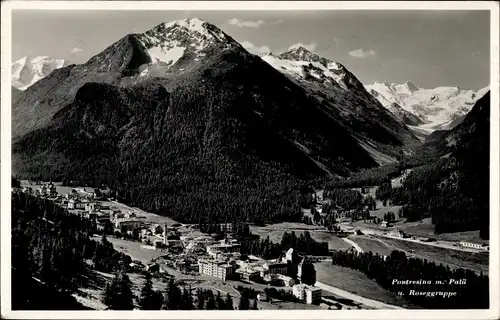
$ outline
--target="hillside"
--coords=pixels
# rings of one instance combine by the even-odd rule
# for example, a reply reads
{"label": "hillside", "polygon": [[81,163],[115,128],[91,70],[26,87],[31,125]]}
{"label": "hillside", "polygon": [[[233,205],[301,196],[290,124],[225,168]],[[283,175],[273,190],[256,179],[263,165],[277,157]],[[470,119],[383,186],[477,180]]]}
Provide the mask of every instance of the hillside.
{"label": "hillside", "polygon": [[418,140],[405,124],[387,110],[371,95],[366,90],[359,80],[343,65],[320,56],[302,47],[298,47],[277,55],[270,54],[261,57],[262,59],[306,90],[310,95],[316,97],[319,101],[323,111],[343,124],[358,141],[361,146],[381,165],[388,164],[396,162],[401,150],[411,145],[419,144]]}
{"label": "hillside", "polygon": [[482,238],[488,238],[489,222],[489,136],[490,96],[489,91],[480,99],[476,103],[469,114],[465,118],[462,123],[449,132],[444,133],[431,143],[436,156],[442,155],[441,157],[429,164],[416,169],[408,176],[401,191],[395,196],[396,202],[407,203],[403,208],[403,213],[411,222],[431,215],[436,233],[475,230],[480,229]]}
{"label": "hillside", "polygon": [[[167,214],[181,221],[218,220],[232,219],[297,220],[301,218],[299,189],[307,180],[320,176],[346,175],[353,171],[378,165],[343,125],[316,106],[317,100],[256,56],[250,54],[236,42],[210,24],[199,25],[196,19],[161,25],[142,35],[128,35],[85,63],[58,69],[26,90],[14,105],[14,116],[25,119],[13,146],[13,172],[19,176],[51,180],[77,181],[93,186],[108,185],[117,192],[120,199],[132,205],[163,214]],[[30,104],[35,100],[34,112],[28,113]]]}

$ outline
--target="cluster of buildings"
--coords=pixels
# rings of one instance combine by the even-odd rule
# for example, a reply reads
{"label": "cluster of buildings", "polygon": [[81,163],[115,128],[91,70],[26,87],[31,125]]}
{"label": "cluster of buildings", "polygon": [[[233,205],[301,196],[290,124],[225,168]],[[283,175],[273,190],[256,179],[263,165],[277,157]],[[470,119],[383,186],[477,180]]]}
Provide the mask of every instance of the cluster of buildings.
{"label": "cluster of buildings", "polygon": [[57,196],[57,193],[55,185],[51,182],[49,182],[35,188],[30,187],[26,187],[22,188],[22,192],[32,195],[39,196],[53,197]]}
{"label": "cluster of buildings", "polygon": [[459,245],[465,248],[470,248],[474,249],[481,250],[489,251],[489,245],[483,244],[474,243],[463,241],[461,241]]}
{"label": "cluster of buildings", "polygon": [[223,240],[218,243],[206,247],[207,255],[198,259],[198,270],[200,274],[216,277],[222,280],[233,279],[238,279],[263,283],[275,286],[285,286],[294,288],[294,293],[299,299],[308,303],[315,303],[321,300],[321,289],[302,284],[296,285],[300,282],[304,272],[310,272],[304,266],[310,263],[305,258],[298,255],[293,249],[289,249],[281,259],[270,261],[265,260],[243,261],[239,252],[240,245],[234,241]]}
{"label": "cluster of buildings", "polygon": [[386,236],[398,238],[407,238],[411,237],[402,231],[397,229],[395,229],[390,231],[389,231],[385,233]]}
{"label": "cluster of buildings", "polygon": [[[98,231],[104,230],[106,224],[110,224],[115,230],[121,232],[125,230],[128,234],[132,234],[134,230],[141,229],[144,225],[143,221],[137,218],[133,212],[123,212],[119,209],[104,204],[98,200],[97,193],[102,194],[97,189],[85,187],[86,188],[74,188],[66,194],[58,193],[54,184],[51,182],[35,187],[26,186],[21,191],[27,194],[49,198],[62,207],[73,213],[89,219],[95,223]],[[107,190],[102,190],[105,195]]]}
{"label": "cluster of buildings", "polygon": [[264,260],[241,260],[241,243],[227,235],[233,233],[233,223],[218,224],[218,231],[226,235],[225,239],[216,242],[212,236],[192,232],[178,232],[186,226],[161,224],[147,224],[132,212],[123,212],[119,209],[105,204],[96,199],[96,194],[93,190],[81,189],[72,189],[68,194],[58,194],[55,187],[52,183],[48,183],[34,189],[26,186],[22,191],[33,195],[46,196],[71,212],[94,221],[98,231],[110,226],[116,231],[129,234],[137,233],[141,241],[150,245],[157,249],[167,251],[163,263],[155,263],[145,266],[136,260],[128,266],[134,270],[149,269],[153,272],[166,273],[169,266],[181,270],[190,270],[194,269],[201,274],[215,277],[224,281],[228,279],[240,279],[265,283],[275,286],[282,286],[293,287],[293,294],[299,299],[307,303],[315,303],[321,300],[321,290],[317,288],[300,283],[303,272],[303,266],[309,262],[295,253],[293,249],[289,249],[280,259],[270,261]]}

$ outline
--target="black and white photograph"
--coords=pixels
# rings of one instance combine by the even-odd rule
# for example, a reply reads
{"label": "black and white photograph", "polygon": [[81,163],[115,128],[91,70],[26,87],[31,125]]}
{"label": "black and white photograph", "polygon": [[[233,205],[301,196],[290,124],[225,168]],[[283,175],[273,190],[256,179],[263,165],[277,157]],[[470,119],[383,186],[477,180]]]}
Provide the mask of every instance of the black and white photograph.
{"label": "black and white photograph", "polygon": [[367,1],[347,9],[327,1],[307,7],[307,2],[246,2],[187,2],[169,6],[166,2],[68,1],[45,7],[33,0],[2,3],[2,317],[15,318],[18,311],[31,318],[62,310],[78,319],[78,311],[93,311],[100,317],[112,318],[115,311],[135,311],[125,317],[174,317],[169,311],[184,311],[185,318],[254,318],[293,317],[330,319],[384,310],[393,318],[412,317],[414,311],[430,311],[425,318],[493,319],[499,317],[498,300],[498,88],[498,30],[498,2],[469,2],[470,8],[456,2],[418,5],[403,1],[386,8]]}

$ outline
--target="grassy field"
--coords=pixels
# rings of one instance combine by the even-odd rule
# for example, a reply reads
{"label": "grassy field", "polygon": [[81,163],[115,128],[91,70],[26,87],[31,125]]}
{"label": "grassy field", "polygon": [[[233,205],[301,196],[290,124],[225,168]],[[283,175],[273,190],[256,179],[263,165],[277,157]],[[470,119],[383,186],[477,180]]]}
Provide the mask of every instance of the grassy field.
{"label": "grassy field", "polygon": [[318,281],[331,285],[352,293],[368,298],[380,301],[386,303],[401,306],[401,307],[410,306],[410,304],[403,300],[397,297],[397,295],[382,288],[375,282],[359,271],[339,266],[333,265],[329,262],[315,263],[316,273],[316,277]]}
{"label": "grassy field", "polygon": [[379,201],[377,201],[377,203],[376,210],[371,210],[370,212],[370,216],[373,217],[377,217],[383,220],[385,214],[389,212],[391,212],[395,214],[397,220],[398,216],[398,213],[399,209],[403,206],[383,206],[383,204]]}
{"label": "grassy field", "polygon": [[471,231],[452,233],[445,233],[437,235],[438,240],[453,241],[466,241],[476,243],[485,244],[489,244],[489,242],[490,241],[481,239],[479,235],[479,230],[475,230],[477,231]]}
{"label": "grassy field", "polygon": [[158,224],[162,225],[166,223],[170,226],[170,225],[178,223],[178,222],[168,217],[150,213],[136,207],[130,207],[122,203],[117,202],[113,201],[114,202],[106,201],[101,201],[101,203],[117,208],[124,212],[134,212],[137,217],[143,217],[146,222],[153,224]]}
{"label": "grassy field", "polygon": [[[122,252],[130,256],[134,260],[138,260],[146,264],[151,262],[151,260],[159,257],[165,255],[165,252],[153,249],[144,248],[145,244],[141,242],[132,241],[126,240],[122,240],[117,238],[111,237],[106,238],[112,243],[114,247],[117,251]],[[100,242],[101,236],[94,236],[93,239]]]}
{"label": "grassy field", "polygon": [[405,222],[403,221],[399,223],[394,224],[394,227],[408,234],[424,237],[436,237],[434,230],[434,226],[431,222],[431,218],[422,219],[422,222]]}
{"label": "grassy field", "polygon": [[442,248],[423,244],[390,238],[382,237],[375,237],[380,240],[399,249],[406,251],[414,250],[417,257],[448,265],[452,268],[466,268],[478,271],[482,271],[484,273],[488,273],[489,258],[487,253],[474,253]]}
{"label": "grassy field", "polygon": [[259,235],[263,240],[269,235],[270,240],[277,243],[281,242],[283,234],[286,232],[291,233],[293,230],[297,236],[306,231],[309,231],[313,239],[322,242],[328,242],[329,248],[331,250],[349,250],[352,246],[333,234],[327,231],[325,228],[316,226],[308,225],[301,223],[287,223],[282,223],[274,224],[263,227],[251,226],[252,233]]}
{"label": "grassy field", "polygon": [[425,237],[431,237],[435,238],[439,240],[459,242],[462,241],[466,241],[483,244],[487,244],[490,242],[488,240],[484,240],[479,237],[479,230],[462,232],[451,233],[435,234],[434,231],[434,226],[431,222],[431,218],[426,218],[422,220],[422,223],[415,222],[411,223],[406,223],[396,224],[394,226],[408,234]]}
{"label": "grassy field", "polygon": [[385,256],[390,255],[390,254],[394,249],[394,248],[374,239],[364,235],[361,235],[357,236],[349,236],[349,239],[353,240],[355,242],[360,246],[363,251],[367,252],[372,251],[373,253],[377,253]]}

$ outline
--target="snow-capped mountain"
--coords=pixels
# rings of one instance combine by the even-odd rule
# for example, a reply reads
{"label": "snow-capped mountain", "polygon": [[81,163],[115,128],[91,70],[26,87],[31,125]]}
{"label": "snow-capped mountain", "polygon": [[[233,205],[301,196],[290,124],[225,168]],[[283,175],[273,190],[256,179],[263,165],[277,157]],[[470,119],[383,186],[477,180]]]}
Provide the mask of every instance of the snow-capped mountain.
{"label": "snow-capped mountain", "polygon": [[25,90],[36,82],[50,74],[53,70],[61,68],[67,64],[66,60],[52,58],[47,56],[39,56],[30,58],[26,56],[12,63],[11,72],[12,86],[20,90]]}
{"label": "snow-capped mountain", "polygon": [[307,49],[299,46],[278,55],[269,54],[262,56],[262,59],[278,70],[299,79],[313,80],[330,85],[340,87],[345,90],[349,90],[349,88],[362,86],[358,79],[341,64],[330,60],[311,52]]}
{"label": "snow-capped mountain", "polygon": [[353,136],[357,137],[360,144],[377,159],[378,163],[382,164],[395,162],[393,146],[400,146],[417,141],[413,133],[397,118],[385,108],[370,94],[366,90],[362,83],[342,64],[320,56],[302,47],[295,47],[288,51],[280,54],[268,54],[260,58],[297,83],[318,99],[321,105],[331,117],[335,118],[351,130]]}
{"label": "snow-capped mountain", "polygon": [[[240,44],[215,26],[198,18],[192,18],[174,21],[167,23],[162,23],[141,34],[132,34],[127,36],[109,47],[104,51],[90,59],[86,64],[99,65],[99,71],[106,72],[123,72],[127,69],[135,71],[130,76],[139,76],[138,81],[155,77],[164,77],[182,73],[192,65],[210,56],[213,51],[243,49]],[[116,60],[124,62],[120,65],[116,63]],[[122,52],[125,48],[128,52]]]}
{"label": "snow-capped mountain", "polygon": [[457,87],[439,87],[432,89],[427,89],[419,88],[409,81],[404,84],[389,84],[386,82],[378,82],[366,86],[367,89],[378,101],[415,130],[425,135],[437,130],[447,130],[452,128],[457,125],[470,110],[477,100],[481,98],[489,89],[488,87],[476,91],[472,90],[463,90]]}
{"label": "snow-capped mountain", "polygon": [[[140,158],[139,154],[151,154],[148,158],[157,159],[159,165],[172,166],[171,159],[185,167],[186,162],[194,166],[187,171],[199,172],[198,162],[203,161],[203,171],[213,166],[217,175],[224,176],[223,171],[230,170],[235,177],[247,175],[252,169],[276,164],[285,172],[306,176],[329,175],[346,175],[351,171],[377,166],[377,160],[365,149],[369,142],[363,137],[353,136],[352,132],[363,132],[363,123],[357,123],[359,128],[350,128],[349,120],[325,108],[317,95],[311,94],[293,80],[279,72],[260,58],[250,53],[236,41],[212,24],[196,19],[186,19],[161,24],[142,34],[129,34],[120,39],[81,65],[72,65],[58,69],[23,92],[13,105],[12,135],[18,142],[16,152],[26,153],[36,145],[39,152],[51,152],[55,158],[59,159],[64,141],[79,141],[73,146],[79,150],[90,148],[96,153],[109,152],[109,146],[128,159]],[[380,135],[389,144],[402,144],[398,136],[376,126],[376,121],[372,121],[375,125],[369,137]],[[29,138],[38,130],[51,133],[47,135],[34,134],[39,142]],[[35,161],[18,166],[23,168],[28,165],[39,166]],[[351,104],[352,108],[365,108],[361,103]],[[380,107],[392,121],[396,122],[382,106]],[[46,143],[47,136],[55,137],[52,142]],[[16,160],[24,162],[27,158],[20,157]],[[368,98],[378,104],[368,93]],[[351,85],[351,81],[345,81],[345,85]]]}

